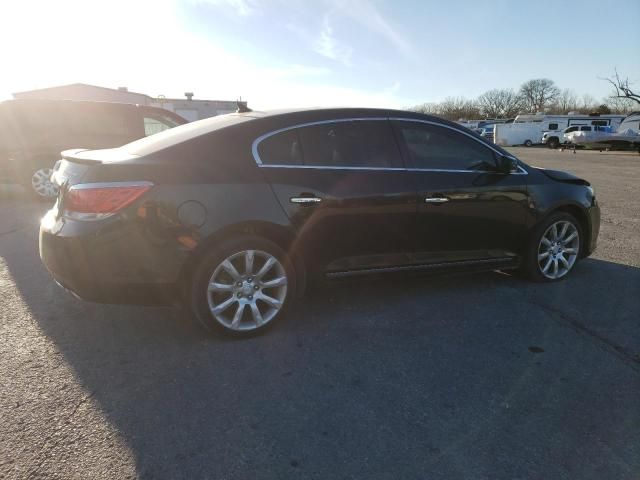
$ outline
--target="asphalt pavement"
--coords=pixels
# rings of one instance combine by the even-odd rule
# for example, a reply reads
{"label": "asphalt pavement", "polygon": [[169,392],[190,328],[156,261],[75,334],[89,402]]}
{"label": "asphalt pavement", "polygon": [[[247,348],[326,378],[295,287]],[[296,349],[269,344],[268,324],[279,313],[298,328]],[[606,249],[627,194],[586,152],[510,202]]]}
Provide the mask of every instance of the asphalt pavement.
{"label": "asphalt pavement", "polygon": [[311,291],[278,326],[263,336],[246,340],[231,340],[203,334],[180,309],[109,306],[78,301],[55,285],[39,261],[37,249],[37,223],[47,207],[26,197],[19,187],[0,187],[0,478],[294,479],[639,479],[640,472],[640,155],[605,152],[568,152],[520,148],[512,151],[530,164],[573,171],[593,182],[601,204],[603,219],[598,250],[592,258],[580,262],[567,280],[551,285],[532,284],[506,274],[494,273],[440,277],[400,277],[342,281]]}

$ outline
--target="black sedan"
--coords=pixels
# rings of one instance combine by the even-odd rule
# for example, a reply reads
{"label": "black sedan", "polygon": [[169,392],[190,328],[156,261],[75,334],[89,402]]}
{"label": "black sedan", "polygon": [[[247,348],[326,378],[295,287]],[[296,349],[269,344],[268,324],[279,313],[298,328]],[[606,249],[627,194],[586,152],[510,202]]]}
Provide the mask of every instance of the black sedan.
{"label": "black sedan", "polygon": [[566,173],[532,168],[470,130],[442,119],[405,111],[366,109],[319,109],[268,113],[246,112],[211,118],[175,128],[115,149],[65,151],[52,176],[61,189],[56,203],[40,223],[40,257],[58,283],[82,298],[98,302],[152,304],[184,301],[203,326],[234,334],[253,333],[273,324],[314,277],[328,278],[402,271],[517,270],[535,281],[551,282],[565,278],[579,260],[595,250],[600,220],[599,206],[588,182]]}

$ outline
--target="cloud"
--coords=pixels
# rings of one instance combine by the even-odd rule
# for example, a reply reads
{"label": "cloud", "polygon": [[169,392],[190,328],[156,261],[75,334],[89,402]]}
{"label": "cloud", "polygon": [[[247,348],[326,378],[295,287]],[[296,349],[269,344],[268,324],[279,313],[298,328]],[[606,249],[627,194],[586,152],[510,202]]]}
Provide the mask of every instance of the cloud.
{"label": "cloud", "polygon": [[[252,108],[261,109],[314,106],[367,106],[400,107],[414,103],[400,98],[396,86],[375,88],[347,87],[340,78],[334,77],[330,68],[284,58],[266,64],[244,54],[240,54],[224,48],[204,32],[191,31],[175,19],[180,15],[179,4],[168,0],[139,1],[114,0],[110,3],[88,4],[83,0],[65,0],[39,6],[41,15],[32,17],[33,4],[29,2],[14,3],[10,9],[0,8],[0,12],[18,20],[0,29],[0,43],[8,45],[23,34],[24,22],[28,21],[37,34],[3,53],[3,73],[0,77],[0,98],[7,98],[13,92],[79,82],[114,88],[121,86],[153,96],[181,97],[184,91],[193,91],[198,99],[247,99]],[[163,37],[172,40],[157,42],[147,40],[157,38],[158,25],[162,25]],[[155,22],[138,22],[152,8]],[[59,29],[59,22],[63,20],[74,25],[73,29]],[[119,35],[110,35],[113,25],[118,25]],[[128,15],[123,17],[121,11],[128,7]],[[144,49],[131,49],[132,44]]]}
{"label": "cloud", "polygon": [[319,36],[315,41],[313,45],[314,51],[319,54],[332,60],[337,61],[347,66],[351,66],[351,58],[353,51],[351,47],[340,44],[334,36],[330,20],[330,14],[325,14],[323,21],[323,25]]}
{"label": "cloud", "polygon": [[232,8],[237,15],[244,16],[248,16],[256,14],[260,12],[259,3],[255,0],[191,0],[192,3],[201,4],[206,4],[216,6],[226,6]]}
{"label": "cloud", "polygon": [[380,12],[374,3],[369,0],[328,0],[331,7],[339,13],[357,23],[361,26],[380,35],[385,38],[402,54],[407,57],[412,57],[414,52],[410,43]]}

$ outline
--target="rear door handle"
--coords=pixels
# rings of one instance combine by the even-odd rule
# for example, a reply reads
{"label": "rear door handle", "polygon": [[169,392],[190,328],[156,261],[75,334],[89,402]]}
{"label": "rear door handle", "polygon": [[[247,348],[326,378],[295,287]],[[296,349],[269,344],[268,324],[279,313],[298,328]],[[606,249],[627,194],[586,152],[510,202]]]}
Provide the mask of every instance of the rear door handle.
{"label": "rear door handle", "polygon": [[425,203],[436,204],[440,204],[445,203],[449,201],[449,198],[443,197],[428,197],[426,198],[425,199]]}
{"label": "rear door handle", "polygon": [[313,204],[319,203],[323,200],[321,198],[314,196],[305,196],[303,197],[292,197],[290,198],[290,202],[296,204],[310,205]]}

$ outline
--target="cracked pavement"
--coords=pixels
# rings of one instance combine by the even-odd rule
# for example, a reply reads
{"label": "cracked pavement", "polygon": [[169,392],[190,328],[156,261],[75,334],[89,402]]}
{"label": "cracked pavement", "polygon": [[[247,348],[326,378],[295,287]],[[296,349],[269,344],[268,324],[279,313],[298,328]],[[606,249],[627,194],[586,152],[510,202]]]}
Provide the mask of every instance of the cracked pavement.
{"label": "cracked pavement", "polygon": [[437,277],[408,276],[337,282],[309,293],[281,324],[264,336],[238,341],[206,336],[178,309],[96,305],[77,300],[56,287],[40,263],[37,252],[37,222],[47,207],[27,199],[18,187],[0,187],[0,478],[256,478],[604,479],[637,479],[640,475],[640,249],[640,155],[519,148],[512,150],[529,164],[572,171],[592,181],[601,204],[603,221],[598,250],[593,257],[580,263],[568,280],[552,285],[533,284],[499,273]]}

